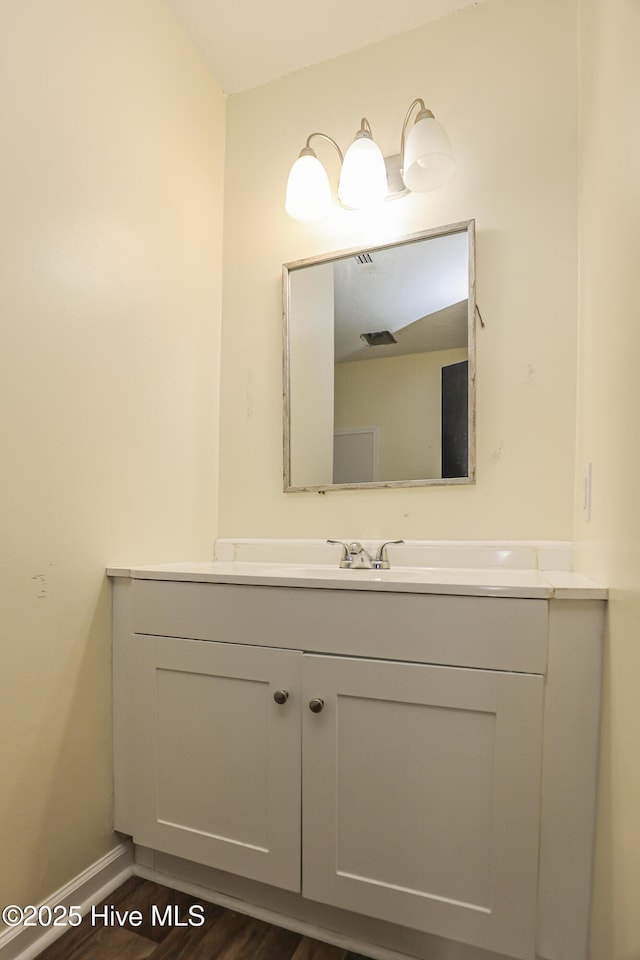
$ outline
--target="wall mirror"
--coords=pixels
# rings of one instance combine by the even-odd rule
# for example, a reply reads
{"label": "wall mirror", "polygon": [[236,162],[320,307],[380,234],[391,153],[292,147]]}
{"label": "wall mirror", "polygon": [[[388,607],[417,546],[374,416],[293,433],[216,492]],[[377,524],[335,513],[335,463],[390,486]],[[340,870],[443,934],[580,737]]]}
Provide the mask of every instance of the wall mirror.
{"label": "wall mirror", "polygon": [[471,483],[474,479],[475,369],[475,231],[473,220],[425,231],[392,243],[364,249],[353,249],[283,265],[284,365],[284,490],[292,491]]}

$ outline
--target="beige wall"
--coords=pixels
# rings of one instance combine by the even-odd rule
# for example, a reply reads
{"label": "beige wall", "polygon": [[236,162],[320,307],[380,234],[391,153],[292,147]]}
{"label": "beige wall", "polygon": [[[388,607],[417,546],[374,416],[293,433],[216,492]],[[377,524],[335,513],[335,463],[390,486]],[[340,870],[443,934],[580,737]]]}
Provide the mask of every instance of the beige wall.
{"label": "beige wall", "polygon": [[[576,341],[577,211],[577,93],[575,0],[493,0],[410,32],[229,99],[225,188],[225,286],[223,302],[220,535],[235,536],[311,536],[438,538],[571,538],[573,530]],[[470,218],[477,219],[478,303],[488,326],[478,331],[477,486],[282,494],[280,264],[352,245],[388,241],[406,233]],[[289,219],[284,212],[284,192],[289,169],[311,131],[324,130],[346,148],[365,114],[384,153],[398,152],[401,121],[411,100],[422,95],[450,132],[458,163],[455,180],[434,194],[408,196],[368,214],[338,211],[329,222],[308,226]],[[335,182],[338,162],[329,145],[317,146]]]}
{"label": "beige wall", "polygon": [[111,848],[110,597],[103,569],[110,562],[210,556],[216,531],[218,358],[225,99],[163,5],[155,0],[22,0],[0,4],[0,126],[2,130],[0,244],[0,620],[0,903],[37,903]]}
{"label": "beige wall", "polygon": [[577,528],[579,568],[610,586],[608,634],[605,649],[605,674],[591,960],[636,960],[640,955],[640,765],[638,754],[640,739],[640,513],[637,481],[640,476],[640,434],[638,424],[640,405],[640,325],[638,321],[638,224],[640,220],[640,60],[637,43],[640,32],[640,5],[629,0],[580,0],[581,54],[581,258],[579,363],[578,480],[587,461],[593,464],[592,520],[585,524],[578,502]]}

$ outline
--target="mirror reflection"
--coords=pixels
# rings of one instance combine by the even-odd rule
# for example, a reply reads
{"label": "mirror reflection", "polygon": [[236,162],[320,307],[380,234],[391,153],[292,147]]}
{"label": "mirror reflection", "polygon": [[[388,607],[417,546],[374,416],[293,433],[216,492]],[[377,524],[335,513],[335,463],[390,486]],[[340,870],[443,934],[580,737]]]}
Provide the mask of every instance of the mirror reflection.
{"label": "mirror reflection", "polygon": [[290,490],[469,482],[473,481],[474,367],[474,221],[469,221],[424,232],[393,244],[349,251],[284,265],[285,371],[285,444],[284,489]]}

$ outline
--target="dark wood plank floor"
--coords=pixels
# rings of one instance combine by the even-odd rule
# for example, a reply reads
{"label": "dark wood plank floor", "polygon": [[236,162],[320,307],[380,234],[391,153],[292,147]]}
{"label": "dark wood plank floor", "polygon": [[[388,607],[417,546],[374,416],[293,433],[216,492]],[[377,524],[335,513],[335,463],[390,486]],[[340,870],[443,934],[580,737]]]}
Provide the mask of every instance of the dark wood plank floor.
{"label": "dark wood plank floor", "polygon": [[[81,925],[71,928],[39,954],[37,960],[180,960],[367,960],[359,955],[303,936],[215,905],[199,901],[185,894],[137,877],[133,877],[96,906],[94,915],[88,914]],[[131,922],[119,923],[127,911],[140,911],[142,922],[134,915]],[[169,915],[176,923],[160,923],[168,906],[172,908]],[[202,907],[189,913],[191,907]]]}

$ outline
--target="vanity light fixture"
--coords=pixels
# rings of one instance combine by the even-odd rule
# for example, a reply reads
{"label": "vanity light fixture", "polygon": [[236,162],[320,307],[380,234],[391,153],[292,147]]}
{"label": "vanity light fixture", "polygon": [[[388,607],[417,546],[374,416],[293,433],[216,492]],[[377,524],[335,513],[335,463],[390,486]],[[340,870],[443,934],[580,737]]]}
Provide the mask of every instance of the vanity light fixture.
{"label": "vanity light fixture", "polygon": [[318,219],[328,212],[331,202],[331,190],[327,173],[310,144],[312,139],[318,137],[329,141],[337,151],[342,165],[344,159],[338,144],[330,137],[317,131],[308,136],[305,146],[290,171],[287,186],[285,208],[289,216],[296,220],[307,221]]}
{"label": "vanity light fixture", "polygon": [[342,165],[338,187],[338,197],[343,206],[353,209],[361,209],[378,203],[385,199],[388,191],[387,176],[384,158],[380,149],[373,140],[369,120],[362,118],[360,128],[356,133],[354,140],[346,153]]}
{"label": "vanity light fixture", "polygon": [[[335,147],[340,159],[341,169],[338,187],[338,199],[344,208],[361,209],[408,192],[428,192],[442,186],[452,175],[455,164],[447,134],[420,97],[411,103],[404,119],[401,135],[400,153],[385,159],[380,149],[374,142],[369,121],[363,117],[354,140],[344,156],[335,140],[325,134],[317,132],[310,134],[302,151],[290,171],[287,185],[285,211],[294,219],[304,221],[319,219],[329,211],[332,201],[329,179],[323,165],[310,145],[311,139],[318,137],[328,141]],[[413,126],[407,135],[407,127],[415,107],[419,107]],[[390,187],[387,177],[388,173],[395,182]]]}
{"label": "vanity light fixture", "polygon": [[[411,192],[428,192],[441,186],[452,176],[455,166],[450,143],[446,132],[430,110],[426,108],[423,100],[419,98],[413,101],[406,114],[402,129],[401,142],[401,174],[405,185]],[[405,140],[406,129],[413,109],[416,105],[420,107],[413,126]]]}

